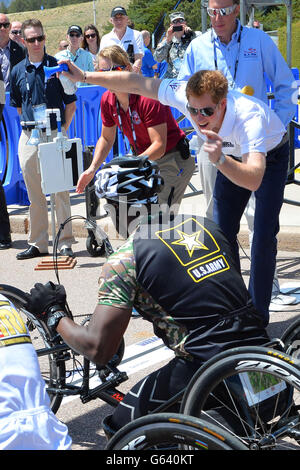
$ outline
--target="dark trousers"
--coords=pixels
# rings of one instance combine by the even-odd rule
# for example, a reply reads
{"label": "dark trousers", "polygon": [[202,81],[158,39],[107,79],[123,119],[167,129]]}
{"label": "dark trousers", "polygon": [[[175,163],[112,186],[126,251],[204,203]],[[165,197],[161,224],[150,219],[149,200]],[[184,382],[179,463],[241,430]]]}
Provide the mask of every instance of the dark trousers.
{"label": "dark trousers", "polygon": [[[4,191],[1,179],[0,181],[0,241],[10,241],[11,237],[10,234],[10,227],[9,216],[7,210],[7,205]],[[2,119],[2,114],[4,105],[0,103],[0,124]]]}
{"label": "dark trousers", "polygon": [[[249,291],[254,305],[263,317],[265,327],[269,321],[269,307],[272,291],[272,286],[275,269],[277,249],[277,241],[276,236],[279,230],[279,216],[283,200],[288,167],[289,151],[289,146],[288,142],[278,148],[268,152],[266,159],[266,170],[261,185],[255,193],[256,203],[254,222],[254,229],[251,253],[251,262],[249,286]],[[240,228],[240,222],[246,206],[251,195],[251,191],[233,184],[218,170],[214,193],[214,220],[219,226],[232,244],[236,257],[236,262],[240,264],[237,236]]]}
{"label": "dark trousers", "polygon": [[9,216],[7,211],[7,207],[5,195],[3,187],[1,180],[0,181],[0,241],[10,241],[11,238],[10,233],[10,227]]}

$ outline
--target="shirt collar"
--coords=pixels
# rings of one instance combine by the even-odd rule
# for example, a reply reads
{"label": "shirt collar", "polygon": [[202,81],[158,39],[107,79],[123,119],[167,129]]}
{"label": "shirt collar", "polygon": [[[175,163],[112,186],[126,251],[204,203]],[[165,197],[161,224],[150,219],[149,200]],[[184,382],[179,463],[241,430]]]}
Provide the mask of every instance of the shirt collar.
{"label": "shirt collar", "polygon": [[[240,32],[241,28],[241,24],[239,20],[237,19],[236,18],[237,27],[235,31],[232,35],[230,42],[232,41],[236,42],[238,39]],[[221,43],[220,39],[219,38],[215,32],[213,28],[211,28],[211,38],[212,42],[215,41]]]}
{"label": "shirt collar", "polygon": [[7,50],[10,51],[10,41],[11,43],[10,39],[7,44],[2,48],[0,48],[0,50],[4,52],[5,51]]}

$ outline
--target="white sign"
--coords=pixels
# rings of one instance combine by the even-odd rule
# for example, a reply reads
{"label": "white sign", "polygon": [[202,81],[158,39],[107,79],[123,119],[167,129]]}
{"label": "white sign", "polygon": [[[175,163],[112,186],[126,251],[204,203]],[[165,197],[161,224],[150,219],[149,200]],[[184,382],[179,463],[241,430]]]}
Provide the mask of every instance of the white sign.
{"label": "white sign", "polygon": [[77,138],[72,139],[58,138],[54,138],[53,142],[38,144],[38,153],[40,164],[42,190],[45,195],[52,194],[64,191],[68,191],[76,188],[79,177],[83,171],[83,167],[82,144],[81,139]]}

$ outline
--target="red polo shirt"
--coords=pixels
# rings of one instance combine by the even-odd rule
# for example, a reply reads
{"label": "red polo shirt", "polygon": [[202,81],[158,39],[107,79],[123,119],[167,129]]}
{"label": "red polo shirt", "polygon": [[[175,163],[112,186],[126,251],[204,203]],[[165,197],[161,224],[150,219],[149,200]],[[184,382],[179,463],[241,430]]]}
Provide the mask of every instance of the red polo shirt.
{"label": "red polo shirt", "polygon": [[[156,100],[137,95],[131,94],[129,97],[129,106],[131,111],[132,119],[136,136],[136,144],[138,153],[144,152],[151,144],[147,128],[156,126],[163,123],[167,122],[167,138],[166,153],[173,149],[179,141],[185,136],[184,132],[180,129],[168,106],[163,105]],[[116,125],[120,127],[118,118],[115,94],[107,90],[102,96],[101,103],[101,116],[103,124],[107,127],[112,127]],[[125,113],[120,105],[120,115],[124,134],[128,139],[132,147],[134,142],[131,125],[131,120],[129,110]]]}

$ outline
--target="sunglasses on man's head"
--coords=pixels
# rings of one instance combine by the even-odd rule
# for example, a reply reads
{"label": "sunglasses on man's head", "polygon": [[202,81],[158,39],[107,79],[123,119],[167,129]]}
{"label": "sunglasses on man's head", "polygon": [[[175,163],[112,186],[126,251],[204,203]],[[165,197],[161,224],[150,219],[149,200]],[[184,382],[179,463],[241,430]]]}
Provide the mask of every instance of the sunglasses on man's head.
{"label": "sunglasses on man's head", "polygon": [[175,24],[180,24],[185,20],[181,19],[177,19],[175,20],[174,21],[173,19],[172,24],[177,25]]}
{"label": "sunglasses on man's head", "polygon": [[207,12],[210,17],[214,17],[218,15],[223,16],[227,16],[234,12],[237,6],[235,3],[234,5],[222,8],[207,8]]}
{"label": "sunglasses on man's head", "polygon": [[214,108],[212,107],[197,108],[193,107],[188,104],[187,105],[187,109],[190,113],[192,116],[196,116],[199,114],[204,117],[210,117],[214,114],[216,109],[218,105],[217,104]]}
{"label": "sunglasses on man's head", "polygon": [[117,65],[119,66],[114,66],[110,68],[103,69],[99,69],[100,72],[118,71],[124,70],[127,67],[124,65]]}
{"label": "sunglasses on man's head", "polygon": [[45,39],[45,35],[41,35],[39,36],[38,36],[30,38],[25,38],[25,41],[29,43],[35,43],[35,41],[41,42]]}
{"label": "sunglasses on man's head", "polygon": [[75,37],[79,38],[81,35],[78,33],[70,33],[69,36],[71,37]]}
{"label": "sunglasses on man's head", "polygon": [[11,33],[15,35],[21,35],[21,30],[11,30]]}
{"label": "sunglasses on man's head", "polygon": [[8,22],[4,23],[0,23],[0,29],[3,28],[7,29],[10,25],[10,23]]}
{"label": "sunglasses on man's head", "polygon": [[90,39],[91,38],[95,38],[96,37],[96,33],[90,33],[92,34],[87,34],[86,33],[85,38]]}

